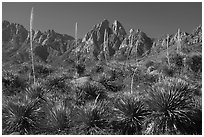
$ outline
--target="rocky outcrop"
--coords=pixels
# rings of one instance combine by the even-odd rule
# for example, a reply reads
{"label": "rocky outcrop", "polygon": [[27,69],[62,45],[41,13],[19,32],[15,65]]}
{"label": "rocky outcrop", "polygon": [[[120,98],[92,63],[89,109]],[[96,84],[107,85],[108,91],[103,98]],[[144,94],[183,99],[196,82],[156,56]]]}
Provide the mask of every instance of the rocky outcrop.
{"label": "rocky outcrop", "polygon": [[[116,20],[110,25],[108,20],[104,19],[100,24],[94,25],[92,29],[85,35],[83,39],[78,39],[77,46],[73,37],[65,34],[59,34],[53,30],[49,30],[44,32],[38,31],[33,30],[33,47],[36,59],[52,64],[53,63],[58,66],[68,64],[72,64],[75,62],[81,62],[86,64],[90,63],[91,64],[99,60],[104,61],[108,61],[112,59],[127,60],[127,58],[132,59],[141,58],[150,54],[157,54],[162,51],[166,50],[167,35],[164,36],[158,39],[152,39],[148,37],[145,33],[138,29],[139,30],[130,29],[128,35],[120,22]],[[25,29],[21,24],[11,23],[7,21],[2,21],[2,50],[3,62],[11,61],[20,62],[24,62],[30,60],[30,38],[29,31]],[[202,42],[202,27],[201,25],[195,29],[191,35],[185,32],[180,32],[181,41],[187,45],[195,44]],[[178,34],[176,33],[169,36],[169,47],[176,45]],[[106,30],[106,40],[104,45],[104,36]]]}
{"label": "rocky outcrop", "polygon": [[141,57],[150,52],[150,50],[152,46],[152,40],[143,32],[139,30],[139,29],[135,31],[134,29],[130,29],[130,32],[128,36],[123,40],[121,45],[120,45],[119,49],[115,55],[115,59],[116,58],[120,59],[119,58],[123,60],[127,59],[127,57],[132,58],[137,58]]}
{"label": "rocky outcrop", "polygon": [[202,26],[201,25],[199,26],[195,29],[191,35],[191,38],[188,42],[189,45],[192,44],[202,43]]}
{"label": "rocky outcrop", "polygon": [[[2,40],[3,44],[4,58],[7,57],[17,58],[21,61],[21,58],[25,58],[24,54],[29,54],[30,42],[30,35],[28,30],[27,30],[21,25],[15,23],[11,23],[7,21],[3,21],[2,24]],[[66,52],[68,43],[73,40],[75,39],[73,37],[65,34],[61,34],[57,33],[53,30],[49,30],[45,32],[37,31],[33,31],[33,46],[34,52],[39,58],[45,62],[47,62],[48,56],[51,61],[50,57],[58,55],[58,56],[64,54],[62,53]],[[55,53],[55,55],[51,54]]]}
{"label": "rocky outcrop", "polygon": [[25,41],[28,35],[28,32],[22,25],[14,23],[11,23],[7,21],[3,21],[2,24],[2,41],[5,42],[11,41],[15,41],[15,43],[19,44]]}
{"label": "rocky outcrop", "polygon": [[124,28],[120,22],[116,20],[115,20],[113,24],[112,23],[112,28],[113,34],[114,34],[119,37],[122,36],[124,37],[126,34],[126,32]]}
{"label": "rocky outcrop", "polygon": [[[118,49],[119,49],[120,45],[125,37],[126,33],[124,28],[120,22],[116,20],[114,22],[111,26],[110,28],[109,23],[109,21],[105,19],[100,23],[94,26],[93,29],[86,34],[82,41],[86,43],[86,49],[89,49],[89,51],[93,52],[93,55],[95,59],[97,59],[102,60],[100,59],[105,57],[105,55],[103,54],[106,54],[109,59],[113,56]],[[104,35],[106,29],[108,39],[106,43],[107,45],[105,46],[108,46],[104,48]],[[106,49],[105,53],[104,53],[104,49]]]}

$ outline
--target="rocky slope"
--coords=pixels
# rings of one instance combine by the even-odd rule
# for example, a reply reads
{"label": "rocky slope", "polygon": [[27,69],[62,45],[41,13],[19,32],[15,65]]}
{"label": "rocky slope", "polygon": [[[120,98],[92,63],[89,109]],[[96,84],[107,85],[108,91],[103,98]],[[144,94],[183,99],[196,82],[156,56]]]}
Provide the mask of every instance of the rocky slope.
{"label": "rocky slope", "polygon": [[[3,46],[3,62],[5,62],[9,60],[11,60],[19,62],[23,62],[29,59],[30,46],[29,39],[30,39],[29,35],[29,31],[27,30],[21,25],[15,23],[11,23],[7,21],[3,21],[2,26],[2,40]],[[74,39],[73,37],[65,34],[61,34],[57,33],[53,30],[49,30],[45,32],[37,31],[33,31],[33,38],[34,52],[37,57],[41,60],[45,62],[47,62],[47,61],[50,56],[57,55],[62,55],[67,49],[67,43],[68,43]]]}
{"label": "rocky slope", "polygon": [[[132,59],[139,58],[152,55],[157,54],[166,50],[166,44],[167,40],[166,36],[156,39],[149,38],[145,33],[138,29],[137,30],[131,29],[127,35],[126,31],[120,22],[116,20],[111,24],[105,19],[100,23],[94,26],[89,32],[85,34],[84,38],[78,40],[77,45],[76,45],[73,37],[65,34],[59,34],[53,30],[49,30],[45,32],[37,31],[33,31],[33,41],[35,57],[35,60],[41,62],[45,62],[50,64],[66,66],[77,61],[86,63],[101,60],[101,61],[115,59],[123,61],[127,59],[127,58]],[[2,45],[3,63],[11,62],[14,63],[22,63],[30,60],[30,50],[29,35],[29,31],[25,29],[21,24],[11,23],[7,21],[2,21]],[[191,35],[185,32],[181,32],[181,41],[187,45],[190,45],[202,42],[202,26],[200,26],[195,29]],[[169,47],[176,45],[177,39],[177,33],[170,35],[169,43]],[[106,38],[103,37],[106,31]]]}

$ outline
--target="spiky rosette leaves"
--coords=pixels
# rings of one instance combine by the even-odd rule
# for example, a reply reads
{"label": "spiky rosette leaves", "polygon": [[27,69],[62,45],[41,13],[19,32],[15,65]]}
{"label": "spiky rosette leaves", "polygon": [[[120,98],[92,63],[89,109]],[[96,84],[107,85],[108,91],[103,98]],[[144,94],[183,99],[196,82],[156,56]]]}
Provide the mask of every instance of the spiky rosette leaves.
{"label": "spiky rosette leaves", "polygon": [[88,101],[89,101],[93,100],[92,101],[96,99],[97,96],[99,100],[100,99],[104,99],[107,98],[107,93],[104,87],[100,83],[96,82],[89,82],[91,83],[87,83],[77,89],[79,90],[76,91],[77,95],[77,99],[76,99],[79,104],[83,104]]}
{"label": "spiky rosette leaves", "polygon": [[15,99],[7,101],[3,106],[2,114],[3,128],[3,134],[10,134],[14,132],[18,132],[21,134],[34,134],[39,133],[42,127],[45,114],[44,113],[43,107],[40,102],[40,99],[31,99],[26,96],[22,99]]}
{"label": "spiky rosette leaves", "polygon": [[66,107],[67,106],[63,103],[65,102],[61,102],[53,104],[48,104],[47,108],[48,110],[47,126],[46,124],[47,128],[48,135],[49,134],[68,134],[70,126],[71,119],[70,118],[70,109]]}
{"label": "spiky rosette leaves", "polygon": [[116,130],[119,130],[120,134],[130,134],[128,135],[135,134],[141,134],[142,129],[143,125],[143,121],[149,114],[149,112],[143,102],[134,97],[130,96],[123,96],[125,97],[121,97],[118,99],[116,101],[113,108],[114,112],[114,115],[112,121],[113,128]]}
{"label": "spiky rosette leaves", "polygon": [[152,112],[152,113],[149,120],[149,126],[148,131],[147,129],[148,134],[196,134],[195,120],[194,116],[196,115],[195,104],[194,106],[193,96],[194,88],[193,88],[187,83],[179,79],[166,79],[166,82],[165,80],[160,83],[159,83],[152,87],[148,93],[149,97],[147,101],[149,108]]}
{"label": "spiky rosette leaves", "polygon": [[97,103],[95,102],[89,103],[88,102],[84,108],[79,108],[75,111],[73,119],[74,119],[74,123],[76,126],[74,127],[74,131],[78,133],[76,134],[94,135],[104,134],[108,134],[109,127],[108,129],[109,122],[109,119],[111,114],[109,110],[109,102],[105,101],[100,101]]}
{"label": "spiky rosette leaves", "polygon": [[47,102],[47,101],[45,97],[46,90],[45,89],[42,85],[42,83],[35,82],[37,83],[33,84],[29,87],[25,89],[25,92],[21,93],[23,96],[26,95],[30,98],[33,99],[40,99],[42,103],[43,102]]}

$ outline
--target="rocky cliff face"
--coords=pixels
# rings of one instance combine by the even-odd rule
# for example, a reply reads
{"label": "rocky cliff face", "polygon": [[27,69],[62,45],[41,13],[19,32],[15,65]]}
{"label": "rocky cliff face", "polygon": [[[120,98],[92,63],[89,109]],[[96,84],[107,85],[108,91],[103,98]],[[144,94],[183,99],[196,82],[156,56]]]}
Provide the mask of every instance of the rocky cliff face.
{"label": "rocky cliff face", "polygon": [[[3,62],[6,61],[11,60],[15,60],[17,59],[23,62],[29,59],[30,45],[29,41],[30,39],[29,31],[27,30],[21,25],[15,23],[11,23],[7,21],[3,21],[2,26],[2,32],[3,52]],[[45,32],[37,31],[33,31],[33,39],[34,53],[42,60],[46,62],[47,62],[48,56],[54,56],[54,53],[58,55],[62,55],[67,49],[68,42],[74,39],[73,37],[65,34],[61,34],[57,33],[53,30],[49,30]]]}
{"label": "rocky cliff face", "polygon": [[[140,58],[146,56],[150,54],[156,54],[166,49],[167,36],[164,36],[158,39],[152,39],[148,37],[145,33],[138,29],[138,30],[131,29],[127,35],[126,31],[120,22],[115,20],[111,25],[108,20],[103,20],[100,24],[94,25],[92,29],[85,35],[83,39],[78,39],[78,44],[76,45],[73,37],[65,34],[59,34],[53,30],[49,30],[45,32],[37,31],[33,31],[33,42],[35,57],[36,61],[41,61],[52,64],[59,65],[69,64],[77,61],[85,63],[99,60],[103,61],[107,60],[116,59],[122,60]],[[3,62],[14,61],[12,62],[22,63],[30,60],[30,54],[29,31],[25,29],[21,24],[11,23],[7,21],[2,21],[2,48]],[[191,35],[185,32],[180,32],[181,40],[189,45],[202,42],[202,26],[198,26]],[[169,45],[170,47],[176,44],[178,34],[176,33],[169,36]],[[104,36],[106,30],[106,37],[104,43]]]}
{"label": "rocky cliff face", "polygon": [[7,21],[3,21],[2,24],[2,41],[5,42],[11,41],[15,41],[16,44],[19,44],[25,41],[28,35],[28,32],[22,25],[14,23],[11,23]]}
{"label": "rocky cliff face", "polygon": [[[107,54],[108,58],[111,58],[119,48],[119,47],[123,40],[126,34],[124,27],[123,27],[119,21],[115,20],[113,24],[110,27],[109,25],[109,21],[107,20],[103,20],[102,22],[94,26],[93,29],[88,32],[85,36],[82,41],[86,43],[86,47],[90,52],[92,48],[94,50],[92,51],[96,59],[100,59],[103,55],[101,54]],[[103,53],[104,49],[103,51],[105,45],[104,44],[104,35],[106,29],[107,37],[107,45],[106,52],[108,53]]]}
{"label": "rocky cliff face", "polygon": [[126,60],[128,58],[139,58],[149,53],[152,46],[152,42],[151,38],[150,38],[143,32],[139,30],[139,29],[135,31],[134,29],[130,29],[129,33],[123,41],[119,48],[119,49],[115,55],[115,58],[118,58],[120,60]]}

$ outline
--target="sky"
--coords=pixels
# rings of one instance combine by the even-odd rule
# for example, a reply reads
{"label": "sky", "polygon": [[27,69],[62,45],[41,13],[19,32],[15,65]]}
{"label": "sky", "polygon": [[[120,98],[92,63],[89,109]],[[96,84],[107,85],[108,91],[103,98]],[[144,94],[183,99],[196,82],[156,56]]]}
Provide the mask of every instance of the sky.
{"label": "sky", "polygon": [[24,26],[28,29],[29,27],[29,23],[31,8],[34,7],[34,30],[40,30],[43,32],[49,29],[52,30],[52,29],[59,33],[74,36],[75,27],[75,23],[78,22],[78,37],[83,38],[86,33],[92,29],[94,25],[99,23],[105,19],[109,20],[110,27],[114,20],[118,20],[122,24],[128,34],[131,28],[135,29],[139,29],[147,34],[150,38],[158,38],[166,34],[171,34],[176,33],[177,29],[179,28],[183,31],[190,33],[198,26],[202,23],[202,2],[180,2],[182,3],[174,2],[162,2],[164,3],[158,2],[98,2],[93,3],[87,2],[54,2],[35,2],[37,3],[29,2],[2,2],[2,20],[7,20],[14,23],[18,23]]}

